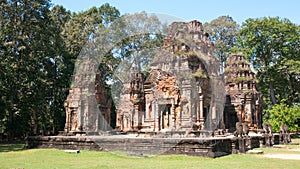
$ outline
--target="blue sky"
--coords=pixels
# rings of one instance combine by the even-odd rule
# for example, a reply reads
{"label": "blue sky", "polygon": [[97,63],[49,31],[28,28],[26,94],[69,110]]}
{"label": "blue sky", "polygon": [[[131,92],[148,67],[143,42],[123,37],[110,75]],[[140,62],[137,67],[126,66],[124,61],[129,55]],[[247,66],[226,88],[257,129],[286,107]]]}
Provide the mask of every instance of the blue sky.
{"label": "blue sky", "polygon": [[83,11],[88,9],[93,6],[100,6],[106,2],[115,7],[123,14],[127,13],[132,14],[138,12],[145,11],[151,13],[160,13],[175,16],[181,18],[186,21],[195,20],[195,19],[201,22],[208,22],[222,15],[229,15],[240,24],[248,18],[258,18],[266,16],[286,18],[290,19],[294,23],[300,25],[300,16],[299,12],[300,4],[300,0],[249,0],[245,1],[239,0],[209,0],[205,1],[199,0],[105,0],[107,1],[99,0],[52,0],[52,3],[62,5],[67,9],[73,12]]}

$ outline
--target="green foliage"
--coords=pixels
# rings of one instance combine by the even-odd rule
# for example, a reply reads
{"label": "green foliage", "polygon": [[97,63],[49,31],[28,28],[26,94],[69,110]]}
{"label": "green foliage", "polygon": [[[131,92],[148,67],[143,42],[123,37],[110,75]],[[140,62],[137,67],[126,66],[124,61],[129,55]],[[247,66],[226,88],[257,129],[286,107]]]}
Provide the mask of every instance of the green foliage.
{"label": "green foliage", "polygon": [[86,42],[94,40],[97,31],[105,26],[107,26],[116,19],[119,18],[120,14],[118,10],[114,7],[113,7],[106,3],[106,4],[103,5],[97,8],[98,7],[92,7],[89,9],[85,11],[77,13],[73,13],[72,18],[66,23],[65,24],[63,32],[64,34],[64,40],[66,43],[66,47],[69,51],[71,55],[75,60],[84,46],[85,48]]}
{"label": "green foliage", "polygon": [[1,120],[5,122],[0,124],[4,129],[4,133],[6,133],[8,138],[12,138],[18,136],[25,136],[26,132],[36,134],[39,126],[39,118],[43,116],[45,111],[51,82],[48,78],[52,72],[50,69],[52,63],[49,56],[53,55],[53,46],[51,42],[53,35],[51,24],[50,11],[50,4],[48,0],[34,1],[18,1],[13,0],[9,1],[1,1],[0,20],[1,24],[0,35],[0,65],[1,73],[0,90],[4,107],[0,113],[5,115]]}
{"label": "green foliage", "polygon": [[283,101],[279,104],[275,104],[277,105],[272,106],[272,108],[268,110],[265,110],[264,121],[272,125],[272,127],[275,132],[279,132],[280,126],[281,124],[285,124],[288,125],[289,129],[291,132],[300,131],[300,126],[296,123],[299,118],[300,120],[300,106],[295,104],[291,106],[290,106]]}
{"label": "green foliage", "polygon": [[49,134],[56,134],[58,130],[63,130],[65,119],[65,112],[63,104],[71,81],[76,58],[82,47],[93,35],[96,29],[107,25],[115,19],[119,17],[119,11],[115,8],[105,4],[99,8],[94,7],[86,11],[79,13],[72,13],[61,6],[55,6],[50,9],[51,5],[49,0],[27,1],[8,0],[0,2],[0,78],[0,137],[10,139],[18,137],[25,137],[26,135]]}
{"label": "green foliage", "polygon": [[259,79],[259,90],[263,92],[266,105],[272,104],[276,104],[278,100],[286,99],[289,105],[295,103],[299,103],[300,94],[299,81],[299,71],[300,73],[299,64],[300,59],[299,46],[300,38],[299,27],[287,19],[281,19],[278,17],[263,17],[265,18],[251,19],[247,19],[243,24],[240,30],[240,33],[238,41],[238,45],[252,64],[254,68],[258,71],[257,75],[257,79]]}
{"label": "green foliage", "polygon": [[[131,15],[125,15],[121,17],[109,26],[107,31],[102,29],[97,32],[101,36],[97,39],[100,44],[105,44],[111,47],[108,54],[102,57],[101,59],[100,69],[105,70],[106,74],[102,76],[107,79],[111,79],[113,74],[119,78],[118,80],[124,81],[127,77],[129,71],[133,66],[140,71],[149,71],[149,66],[155,54],[156,50],[161,46],[163,38],[162,25],[156,16],[150,15],[144,12]],[[110,38],[107,40],[100,38]],[[103,43],[103,41],[107,41],[109,43]],[[99,45],[100,48],[103,45]]]}
{"label": "green foliage", "polygon": [[197,53],[193,51],[189,51],[179,50],[177,51],[176,52],[175,50],[174,55],[179,56],[197,56]]}
{"label": "green foliage", "polygon": [[197,78],[207,78],[207,74],[206,76],[205,72],[201,71],[197,71],[197,72],[192,73],[192,77],[193,76]]}
{"label": "green foliage", "polygon": [[207,33],[209,33],[211,41],[215,44],[216,52],[216,54],[218,58],[222,64],[222,67],[225,68],[226,66],[226,62],[229,56],[231,50],[234,48],[236,40],[237,40],[239,31],[239,26],[233,19],[233,18],[227,15],[228,16],[221,16],[216,19],[212,20],[211,22],[207,23],[204,24],[204,28]]}
{"label": "green foliage", "polygon": [[235,77],[237,78],[232,77],[228,77],[226,80],[226,82],[229,82],[227,83],[232,82],[237,83],[242,82],[246,82],[251,81],[254,79],[247,77]]}
{"label": "green foliage", "polygon": [[[106,29],[100,29],[96,31],[98,36],[97,35],[96,41],[98,45],[97,48],[100,51],[107,51],[108,53],[100,55],[101,59],[99,66],[100,74],[101,72],[102,81],[113,81],[112,89],[112,94],[114,99],[114,103],[117,104],[122,87],[122,83],[128,80],[132,68],[133,68],[144,73],[144,79],[149,74],[150,64],[156,55],[157,49],[161,46],[163,38],[163,29],[162,25],[156,16],[143,12],[130,15],[124,15],[115,21]],[[102,49],[104,45],[104,50]]]}

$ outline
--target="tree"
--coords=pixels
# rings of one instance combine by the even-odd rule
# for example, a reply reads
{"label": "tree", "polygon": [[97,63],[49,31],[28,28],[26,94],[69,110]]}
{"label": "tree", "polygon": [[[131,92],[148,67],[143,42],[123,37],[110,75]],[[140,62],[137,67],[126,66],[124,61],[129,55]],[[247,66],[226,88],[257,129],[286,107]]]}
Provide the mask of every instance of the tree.
{"label": "tree", "polygon": [[272,129],[276,132],[279,132],[281,123],[282,124],[286,124],[291,132],[295,132],[300,130],[300,126],[298,126],[297,121],[300,117],[300,106],[295,104],[291,105],[291,106],[285,103],[285,99],[278,104],[274,105],[270,110],[266,110],[264,118],[264,121],[272,125]]}
{"label": "tree", "polygon": [[[102,59],[99,62],[99,68],[102,72],[103,81],[108,81],[112,79],[113,74],[118,73],[117,69],[120,65],[121,67],[128,69],[119,73],[128,73],[129,67],[135,67],[139,70],[142,71],[147,69],[153,56],[150,53],[155,49],[159,48],[161,45],[163,37],[162,32],[162,26],[160,22],[156,16],[150,16],[144,12],[131,15],[124,15],[118,19],[113,22],[109,27],[105,27],[96,31],[97,35],[94,42],[92,43],[99,53],[95,54]],[[108,52],[106,53],[100,53],[102,52]]]}
{"label": "tree", "polygon": [[67,11],[64,7],[56,5],[52,8],[50,12],[51,22],[51,28],[52,36],[49,37],[53,45],[49,46],[48,50],[51,51],[51,55],[49,57],[50,62],[47,63],[47,70],[49,70],[45,78],[48,79],[48,91],[46,97],[47,111],[48,116],[42,120],[42,125],[44,129],[43,132],[50,134],[55,134],[59,130],[63,130],[65,119],[65,112],[63,104],[67,96],[67,92],[69,87],[70,82],[70,78],[72,71],[69,69],[74,66],[72,66],[72,61],[69,52],[66,47],[66,43],[64,40],[65,24],[70,20],[72,16],[70,11]]}
{"label": "tree", "polygon": [[74,65],[77,56],[86,42],[92,40],[94,32],[101,27],[109,25],[115,18],[119,17],[119,10],[106,4],[98,8],[94,7],[89,10],[79,13],[72,14],[61,6],[55,6],[50,10],[51,5],[49,0],[35,0],[31,1],[25,0],[8,0],[0,2],[0,90],[0,136],[10,139],[27,135],[48,134],[55,134],[58,130],[62,130],[64,125],[65,115],[63,104],[66,97],[71,82]]}
{"label": "tree", "polygon": [[94,42],[96,31],[110,25],[113,20],[117,19],[120,15],[119,11],[107,3],[99,7],[93,7],[85,11],[71,14],[70,12],[65,10],[62,6],[55,6],[51,11],[51,15],[53,22],[53,28],[56,28],[56,32],[53,33],[57,35],[53,41],[56,45],[56,49],[53,56],[52,61],[53,64],[52,67],[54,73],[52,86],[51,104],[50,109],[51,113],[50,114],[53,120],[51,125],[53,133],[58,130],[62,130],[64,126],[65,118],[65,112],[63,104],[66,98],[68,90],[73,79],[72,79],[76,60],[80,59],[80,53],[83,53],[84,48],[88,47],[90,42]]}
{"label": "tree", "polygon": [[109,27],[103,27],[96,31],[95,41],[94,40],[87,44],[91,47],[88,54],[95,57],[98,63],[102,79],[101,81],[106,83],[106,85],[111,85],[115,103],[117,103],[116,97],[118,98],[123,83],[128,80],[128,76],[132,67],[136,68],[139,71],[143,71],[146,75],[152,58],[154,57],[155,49],[157,49],[161,46],[163,37],[162,29],[162,25],[156,16],[150,15],[144,12],[131,15],[124,15],[109,25]]}
{"label": "tree", "polygon": [[8,1],[1,1],[1,28],[0,32],[1,44],[1,71],[3,76],[1,76],[1,94],[3,103],[6,107],[2,110],[5,115],[3,121],[4,130],[7,134],[8,139],[18,136],[23,136],[31,131],[34,135],[38,133],[39,117],[45,109],[45,104],[43,104],[46,85],[45,84],[44,77],[47,72],[43,64],[47,61],[47,56],[51,54],[47,50],[51,42],[47,39],[51,33],[48,28],[50,20],[48,15],[50,4],[47,0],[32,1],[22,0],[24,1],[10,0]]}
{"label": "tree", "polygon": [[223,70],[226,66],[226,62],[229,56],[230,52],[230,51],[234,46],[235,42],[237,41],[239,30],[239,26],[233,19],[233,18],[227,15],[228,16],[221,16],[216,19],[215,19],[208,23],[205,23],[204,26],[205,31],[210,35],[210,40],[215,44],[216,52],[217,57],[221,63],[221,69],[223,72]]}
{"label": "tree", "polygon": [[123,37],[120,39],[116,38],[117,45],[115,47],[117,52],[114,53],[115,56],[120,56],[124,60],[129,59],[137,69],[141,71],[147,69],[151,61],[151,58],[153,58],[151,51],[160,47],[162,43],[163,39],[163,28],[161,23],[157,17],[153,15],[150,15],[144,12],[136,13],[137,14],[127,15],[123,16],[120,21],[121,22],[125,23],[124,27],[119,27],[121,35],[118,37]]}
{"label": "tree", "polygon": [[96,31],[100,29],[104,26],[108,26],[112,21],[118,18],[119,18],[120,14],[118,10],[114,7],[113,7],[106,3],[98,8],[97,7],[93,7],[85,11],[77,13],[73,13],[71,18],[66,24],[64,30],[64,35],[67,49],[68,49],[72,56],[76,58],[79,54],[82,49],[88,42],[88,41],[92,41],[95,37]]}
{"label": "tree", "polygon": [[[99,36],[99,32],[104,30],[115,20],[120,17],[120,12],[116,8],[111,6],[107,3],[97,8],[98,7],[93,7],[85,11],[77,13],[73,13],[71,18],[65,25],[63,31],[64,42],[69,53],[69,57],[68,60],[70,61],[68,65],[69,72],[68,73],[69,81],[71,82],[71,78],[74,72],[75,68],[76,61],[79,62],[83,59],[86,59],[85,52],[88,52],[91,56],[93,52],[97,47],[96,40]],[[100,71],[106,72],[104,69]],[[98,49],[101,50],[103,49]]]}
{"label": "tree", "polygon": [[239,45],[242,49],[257,71],[257,77],[259,80],[259,86],[265,97],[266,106],[270,104],[275,105],[279,100],[286,99],[288,105],[292,105],[294,103],[299,103],[299,71],[300,73],[299,64],[300,59],[299,46],[300,38],[299,31],[299,27],[292,23],[287,19],[281,19],[277,17],[266,17],[258,19],[247,19],[243,24],[240,30]]}

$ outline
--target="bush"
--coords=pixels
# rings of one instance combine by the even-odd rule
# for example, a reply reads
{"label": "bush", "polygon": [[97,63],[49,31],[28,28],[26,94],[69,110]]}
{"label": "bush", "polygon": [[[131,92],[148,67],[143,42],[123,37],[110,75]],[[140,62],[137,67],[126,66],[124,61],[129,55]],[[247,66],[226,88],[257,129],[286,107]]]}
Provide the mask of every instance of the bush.
{"label": "bush", "polygon": [[283,100],[280,104],[275,104],[277,105],[272,106],[272,108],[268,110],[265,110],[264,121],[265,122],[271,124],[274,132],[279,132],[281,123],[282,124],[284,124],[288,125],[289,129],[291,132],[300,131],[300,126],[298,125],[298,121],[300,118],[300,106],[295,104],[294,104],[291,106],[287,105]]}

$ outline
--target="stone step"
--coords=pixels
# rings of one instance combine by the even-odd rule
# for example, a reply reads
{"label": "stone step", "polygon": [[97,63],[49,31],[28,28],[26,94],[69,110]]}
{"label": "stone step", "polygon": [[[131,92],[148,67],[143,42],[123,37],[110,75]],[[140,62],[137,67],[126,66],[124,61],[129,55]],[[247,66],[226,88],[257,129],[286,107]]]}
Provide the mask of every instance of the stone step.
{"label": "stone step", "polygon": [[287,148],[287,146],[283,145],[273,145],[273,148]]}
{"label": "stone step", "polygon": [[249,150],[245,153],[250,154],[263,154],[263,151],[261,150]]}
{"label": "stone step", "polygon": [[69,153],[80,153],[80,150],[64,150],[64,152]]}

